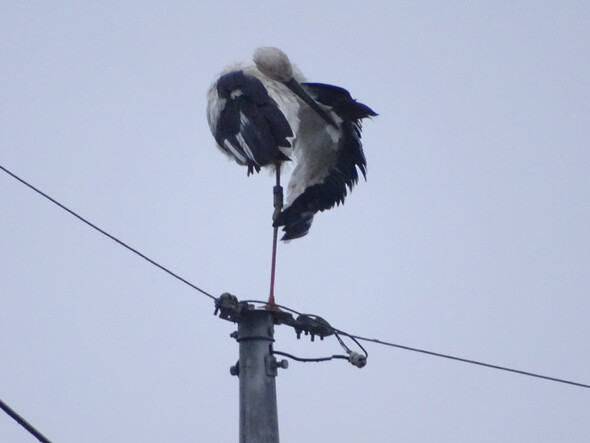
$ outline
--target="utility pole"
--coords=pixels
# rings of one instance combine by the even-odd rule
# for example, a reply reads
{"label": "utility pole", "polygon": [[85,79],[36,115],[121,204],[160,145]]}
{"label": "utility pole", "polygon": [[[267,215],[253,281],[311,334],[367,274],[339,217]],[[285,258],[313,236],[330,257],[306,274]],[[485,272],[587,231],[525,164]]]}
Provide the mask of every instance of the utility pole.
{"label": "utility pole", "polygon": [[279,322],[284,313],[278,311],[263,309],[254,309],[252,305],[238,302],[236,297],[229,294],[223,294],[216,303],[216,312],[220,310],[220,317],[238,323],[238,330],[230,335],[239,342],[239,359],[236,365],[230,367],[230,373],[239,377],[239,413],[240,443],[279,443],[278,419],[275,376],[279,367],[288,368],[288,363],[285,359],[278,363],[272,352],[272,348],[274,340],[274,322]]}
{"label": "utility pole", "polygon": [[[279,443],[277,403],[275,379],[279,365],[271,352],[274,339],[274,323],[273,312],[269,310],[249,310],[244,313],[238,323],[237,340],[239,344],[239,361],[237,365],[231,368],[231,373],[239,377],[240,443]],[[279,366],[286,368],[288,363],[284,359]]]}
{"label": "utility pole", "polygon": [[[231,374],[239,377],[239,415],[240,443],[279,443],[279,438],[276,387],[277,368],[288,368],[288,360],[277,361],[273,349],[275,325],[285,325],[293,328],[299,339],[302,333],[311,337],[312,342],[317,335],[321,339],[337,332],[324,320],[316,316],[301,314],[295,319],[291,313],[272,309],[255,309],[254,305],[247,302],[241,302],[233,295],[225,293],[215,300],[215,314],[221,318],[238,324],[238,329],[230,335],[239,343],[239,361],[229,369]],[[366,356],[347,350],[348,356],[336,356],[320,359],[299,359],[303,361],[322,361],[334,358],[344,358],[357,367],[363,367],[366,363]],[[275,353],[290,356],[287,354],[277,351]]]}

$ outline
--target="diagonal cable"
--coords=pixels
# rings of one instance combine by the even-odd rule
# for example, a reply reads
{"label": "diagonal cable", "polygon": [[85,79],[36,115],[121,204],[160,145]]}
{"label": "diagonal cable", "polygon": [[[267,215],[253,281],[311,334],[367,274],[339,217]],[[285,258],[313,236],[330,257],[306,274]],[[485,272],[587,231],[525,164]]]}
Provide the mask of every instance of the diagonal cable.
{"label": "diagonal cable", "polygon": [[338,331],[338,332],[351,338],[352,339],[369,342],[419,353],[465,363],[476,365],[523,375],[571,385],[590,389],[590,385],[554,377],[543,375],[536,373],[506,367],[474,360],[463,358],[441,353],[426,350],[393,343],[346,333],[342,331]]}
{"label": "diagonal cable", "polygon": [[[424,354],[432,356],[504,371],[542,379],[546,380],[590,389],[590,385],[582,383],[549,376],[488,363],[454,356],[398,344],[377,339],[369,338],[351,334],[341,330],[333,329],[336,333],[346,336],[353,340],[366,353],[364,349],[357,341],[363,341]],[[217,298],[166,268],[120,240],[87,220],[35,187],[19,177],[1,165],[0,169],[20,182],[44,197],[94,229],[111,239],[165,272],[189,286],[216,301]],[[334,358],[342,358],[333,356],[328,358],[316,359],[311,359],[308,361],[325,361]],[[276,306],[298,314],[298,312],[284,306]],[[260,301],[251,300],[249,302],[264,303]],[[290,357],[285,353],[281,354]],[[341,339],[338,338],[342,345]]]}
{"label": "diagonal cable", "polygon": [[4,411],[20,425],[38,440],[43,443],[51,443],[49,439],[48,439],[40,432],[21,416],[3,401],[0,398],[0,408]]}
{"label": "diagonal cable", "polygon": [[114,236],[110,234],[70,209],[53,198],[10,171],[1,165],[0,168],[9,175],[45,198],[51,202],[72,215],[81,221],[94,229],[150,263],[180,281],[210,298],[216,301],[216,297],[207,292],[165,267]]}

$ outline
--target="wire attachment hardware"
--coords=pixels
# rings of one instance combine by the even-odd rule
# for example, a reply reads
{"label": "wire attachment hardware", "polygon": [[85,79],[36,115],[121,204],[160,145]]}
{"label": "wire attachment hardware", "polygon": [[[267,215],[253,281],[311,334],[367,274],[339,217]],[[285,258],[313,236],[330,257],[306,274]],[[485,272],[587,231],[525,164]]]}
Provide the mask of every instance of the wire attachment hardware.
{"label": "wire attachment hardware", "polygon": [[243,302],[239,302],[237,297],[228,293],[223,293],[220,297],[215,300],[215,308],[214,315],[219,314],[219,318],[234,322],[239,322],[243,312],[254,308],[253,305]]}
{"label": "wire attachment hardware", "polygon": [[366,364],[367,362],[367,358],[366,356],[353,351],[349,351],[348,354],[348,359],[351,364],[359,368],[363,368]]}
{"label": "wire attachment hardware", "polygon": [[335,332],[331,325],[324,319],[318,316],[305,314],[301,314],[290,324],[295,330],[298,339],[300,339],[302,332],[306,335],[310,336],[313,343],[315,336],[319,336],[321,341]]}
{"label": "wire attachment hardware", "polygon": [[[240,342],[256,339],[269,339],[272,343],[272,326],[269,330],[268,335],[265,333],[260,336],[239,336],[240,324],[253,316],[260,314],[270,315],[270,321],[275,325],[286,325],[294,329],[299,340],[302,334],[310,336],[312,343],[317,335],[322,341],[325,337],[334,336],[345,351],[346,355],[341,354],[317,358],[302,358],[283,352],[270,349],[270,356],[265,357],[265,370],[267,376],[276,376],[278,368],[288,368],[288,360],[277,361],[273,354],[280,355],[302,362],[321,362],[336,359],[346,360],[357,368],[363,368],[367,363],[367,352],[360,344],[356,337],[334,328],[322,317],[312,314],[302,314],[289,308],[277,305],[275,309],[256,309],[257,304],[265,303],[257,300],[248,300],[240,302],[237,297],[228,293],[223,293],[215,302],[215,315],[219,315],[219,318],[238,323],[238,331],[231,332],[230,336]],[[341,336],[350,338],[362,350],[363,354],[353,351],[344,341]],[[238,362],[229,369],[232,375],[240,376],[240,367]],[[292,313],[285,311],[290,311],[297,315],[296,319]]]}

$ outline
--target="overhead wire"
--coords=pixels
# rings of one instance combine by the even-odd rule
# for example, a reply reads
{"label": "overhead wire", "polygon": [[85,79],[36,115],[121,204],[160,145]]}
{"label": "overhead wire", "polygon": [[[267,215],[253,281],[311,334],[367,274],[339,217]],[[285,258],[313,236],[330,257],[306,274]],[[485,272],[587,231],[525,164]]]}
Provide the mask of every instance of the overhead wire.
{"label": "overhead wire", "polygon": [[590,389],[590,385],[569,380],[553,377],[540,374],[497,365],[474,360],[426,350],[376,339],[369,338],[351,334],[338,330],[339,333],[357,341],[364,341],[405,350],[424,354],[432,356],[480,366],[523,375],[571,385]]}
{"label": "overhead wire", "polygon": [[[358,342],[363,341],[424,354],[432,356],[494,369],[523,375],[585,388],[590,388],[590,385],[560,378],[548,376],[540,374],[464,358],[394,343],[377,339],[364,337],[333,328],[335,334],[340,344],[349,354],[352,353],[351,349],[344,343],[339,335],[346,336],[356,343],[366,356],[368,355],[367,350]],[[214,300],[218,298],[212,295],[133,248],[76,213],[54,199],[4,167],[0,164],[0,169],[45,198],[99,232],[180,281]],[[327,361],[336,358],[348,358],[344,356],[337,356],[325,357],[317,359],[305,359],[287,354],[283,353],[281,354],[299,361]],[[315,316],[310,314],[302,314],[295,310],[281,305],[276,306],[287,311],[300,315]],[[254,300],[247,300],[246,303],[256,303],[265,304],[266,302]]]}
{"label": "overhead wire", "polygon": [[[122,246],[145,260],[173,277],[206,296],[214,300],[218,299],[194,284],[175,273],[119,239],[96,225],[64,205],[1,165],[0,169],[15,179],[45,198],[62,209],[69,213],[84,223]],[[48,439],[5,403],[0,399],[0,408],[6,412],[11,417],[25,429],[43,443],[52,443]]]}
{"label": "overhead wire", "polygon": [[56,200],[47,194],[15,174],[1,165],[0,164],[0,169],[15,179],[31,189],[51,202],[67,212],[105,236],[119,244],[161,270],[167,273],[173,277],[215,301],[217,298],[194,284],[175,273],[119,239],[96,225]]}
{"label": "overhead wire", "polygon": [[344,355],[333,355],[328,357],[310,358],[306,358],[298,357],[288,353],[276,350],[272,350],[272,354],[281,355],[300,362],[321,362],[328,361],[334,359],[341,359],[348,360],[348,357]]}
{"label": "overhead wire", "polygon": [[[317,358],[307,358],[297,357],[283,352],[273,351],[276,354],[285,356],[301,362],[320,362],[329,361],[337,358],[340,359],[350,360],[350,355],[354,353],[350,347],[342,340],[341,336],[347,337],[355,343],[362,351],[367,359],[368,353],[360,342],[362,341],[396,348],[460,362],[518,374],[570,385],[585,388],[590,388],[590,385],[578,382],[527,371],[507,367],[441,353],[398,344],[382,340],[369,338],[353,334],[347,332],[333,327],[329,325],[340,345],[349,355],[348,357],[343,355]],[[303,314],[296,310],[288,307],[276,305],[282,309],[296,314],[302,316],[322,318],[314,314]],[[264,301],[254,300],[247,300],[246,303],[264,304]]]}
{"label": "overhead wire", "polygon": [[0,408],[5,412],[26,430],[38,440],[43,443],[50,443],[52,442],[20,415],[13,409],[9,406],[0,398]]}

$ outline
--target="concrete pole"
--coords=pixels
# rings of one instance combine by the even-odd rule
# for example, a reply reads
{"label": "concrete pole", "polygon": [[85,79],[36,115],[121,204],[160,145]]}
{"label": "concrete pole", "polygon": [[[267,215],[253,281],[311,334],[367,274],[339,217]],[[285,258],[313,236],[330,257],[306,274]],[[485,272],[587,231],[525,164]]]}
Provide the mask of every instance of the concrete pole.
{"label": "concrete pole", "polygon": [[240,443],[279,443],[277,403],[275,378],[277,370],[277,362],[271,352],[271,348],[274,341],[274,329],[273,312],[269,310],[245,310],[238,323],[237,340],[239,344],[239,361],[237,367],[232,367],[232,373],[239,376],[240,418]]}

